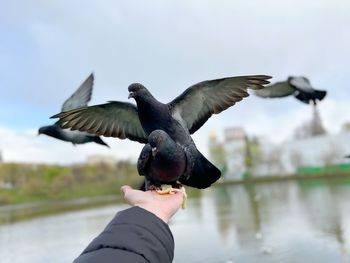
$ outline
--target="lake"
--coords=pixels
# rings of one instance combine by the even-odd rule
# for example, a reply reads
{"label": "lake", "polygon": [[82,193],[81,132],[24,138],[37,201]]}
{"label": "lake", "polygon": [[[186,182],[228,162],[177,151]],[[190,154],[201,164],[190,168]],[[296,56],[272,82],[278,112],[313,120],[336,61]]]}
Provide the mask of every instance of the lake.
{"label": "lake", "polygon": [[[313,181],[241,185],[219,186],[203,191],[198,195],[189,197],[187,208],[178,212],[170,224],[175,240],[175,262],[220,262],[224,263],[265,262],[312,262],[325,263],[350,262],[350,183],[331,180],[317,180]],[[21,263],[62,262],[71,262],[104,227],[113,217],[117,211],[127,208],[127,205],[119,204],[41,217],[19,222],[0,225],[0,258],[2,263],[13,262]]]}

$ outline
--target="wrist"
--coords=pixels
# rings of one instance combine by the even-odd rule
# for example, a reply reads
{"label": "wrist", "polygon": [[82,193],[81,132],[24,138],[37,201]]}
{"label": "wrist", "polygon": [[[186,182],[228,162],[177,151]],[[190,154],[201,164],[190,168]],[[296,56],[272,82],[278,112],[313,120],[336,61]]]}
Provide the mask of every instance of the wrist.
{"label": "wrist", "polygon": [[164,222],[167,224],[169,223],[170,217],[160,209],[159,208],[154,206],[155,205],[140,204],[136,204],[136,206],[137,206],[144,209],[153,214],[159,218]]}

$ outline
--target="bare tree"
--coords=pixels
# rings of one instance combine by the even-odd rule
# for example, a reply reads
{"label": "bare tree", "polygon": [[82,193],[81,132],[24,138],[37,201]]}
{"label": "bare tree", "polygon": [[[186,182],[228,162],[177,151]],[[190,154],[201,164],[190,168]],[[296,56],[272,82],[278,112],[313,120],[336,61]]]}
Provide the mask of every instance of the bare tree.
{"label": "bare tree", "polygon": [[346,132],[350,132],[350,122],[345,122],[342,126],[342,131]]}
{"label": "bare tree", "polygon": [[281,160],[282,153],[280,148],[274,148],[272,151],[267,154],[264,155],[264,161],[267,165],[269,170],[274,172],[275,173],[281,173],[284,171],[284,167],[282,159]]}
{"label": "bare tree", "polygon": [[210,160],[212,160],[215,165],[219,167],[223,174],[225,174],[227,170],[227,162],[226,158],[227,154],[224,147],[223,143],[220,143],[217,139],[216,135],[213,133],[212,133],[209,139],[209,150]]}

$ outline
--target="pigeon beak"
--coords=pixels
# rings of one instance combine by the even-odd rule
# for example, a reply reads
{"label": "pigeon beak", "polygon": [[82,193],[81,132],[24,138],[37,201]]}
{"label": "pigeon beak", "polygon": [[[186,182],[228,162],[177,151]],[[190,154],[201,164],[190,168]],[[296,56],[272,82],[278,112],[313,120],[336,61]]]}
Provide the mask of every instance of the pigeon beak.
{"label": "pigeon beak", "polygon": [[133,98],[134,93],[133,92],[129,92],[129,94],[128,99]]}
{"label": "pigeon beak", "polygon": [[157,152],[157,147],[153,147],[152,150],[152,155],[154,158]]}

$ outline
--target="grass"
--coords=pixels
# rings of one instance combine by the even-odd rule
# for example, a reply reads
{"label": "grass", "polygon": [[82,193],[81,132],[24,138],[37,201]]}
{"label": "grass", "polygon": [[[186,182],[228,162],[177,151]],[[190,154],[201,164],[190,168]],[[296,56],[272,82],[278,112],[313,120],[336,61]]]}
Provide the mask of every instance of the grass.
{"label": "grass", "polygon": [[15,164],[13,163],[0,165],[0,185],[9,185],[13,187],[5,189],[0,187],[0,205],[5,205],[36,202],[41,201],[54,201],[75,199],[83,197],[92,197],[108,195],[115,195],[123,184],[129,184],[135,187],[141,186],[142,178],[137,174],[134,163],[125,162],[114,165],[99,164],[93,165],[67,166],[31,165],[23,164]]}

